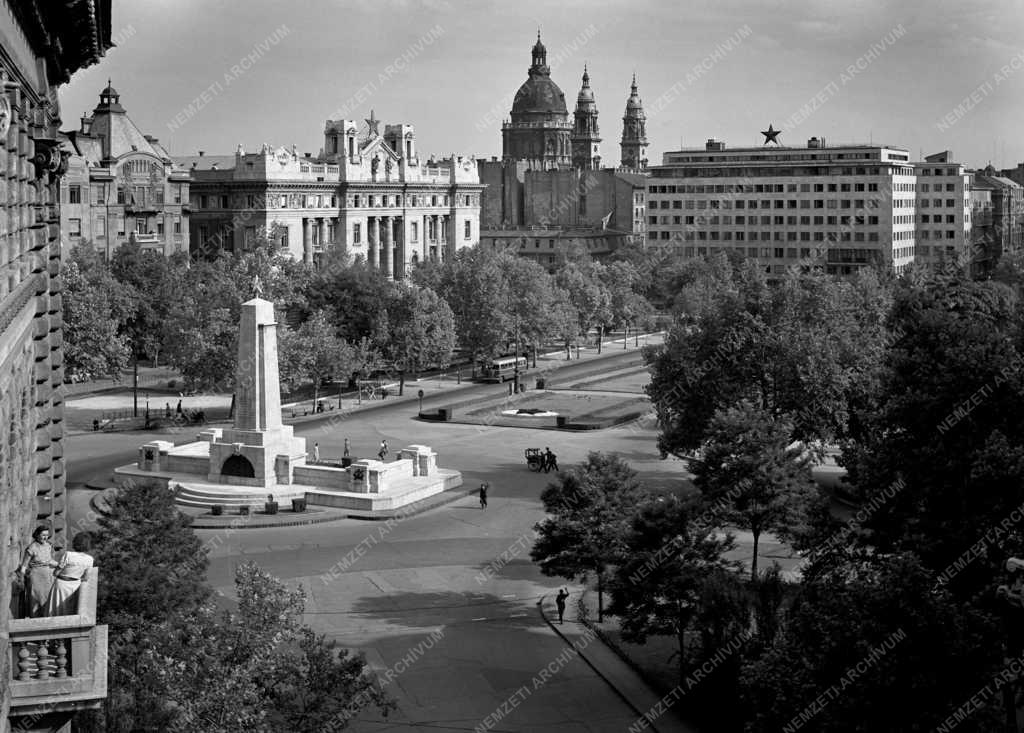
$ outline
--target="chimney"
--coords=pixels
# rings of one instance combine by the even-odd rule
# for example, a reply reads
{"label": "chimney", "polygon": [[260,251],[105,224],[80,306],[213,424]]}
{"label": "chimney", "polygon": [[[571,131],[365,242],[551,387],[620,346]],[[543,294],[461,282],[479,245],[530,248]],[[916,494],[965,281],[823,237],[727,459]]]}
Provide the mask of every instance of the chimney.
{"label": "chimney", "polygon": [[807,147],[810,149],[817,149],[822,147],[822,141],[817,137],[812,137],[808,140]]}
{"label": "chimney", "polygon": [[206,151],[200,150],[198,152],[199,157],[203,157]]}
{"label": "chimney", "polygon": [[81,133],[87,135],[90,133],[92,121],[92,117],[82,116],[81,119]]}
{"label": "chimney", "polygon": [[706,150],[711,151],[725,151],[725,143],[714,138],[709,138],[706,143]]}

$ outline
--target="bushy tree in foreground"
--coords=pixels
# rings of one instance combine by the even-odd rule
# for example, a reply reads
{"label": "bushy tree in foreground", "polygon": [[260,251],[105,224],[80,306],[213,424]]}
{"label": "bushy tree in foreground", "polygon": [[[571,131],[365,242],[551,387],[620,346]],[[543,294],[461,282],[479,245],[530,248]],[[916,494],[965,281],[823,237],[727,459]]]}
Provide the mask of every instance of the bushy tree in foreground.
{"label": "bushy tree in foreground", "polygon": [[599,618],[603,615],[603,593],[607,570],[624,558],[626,536],[632,511],[645,494],[635,472],[618,455],[591,452],[586,463],[567,469],[542,492],[541,499],[549,516],[534,526],[538,536],[530,554],[545,575],[574,579],[593,575],[598,582]]}

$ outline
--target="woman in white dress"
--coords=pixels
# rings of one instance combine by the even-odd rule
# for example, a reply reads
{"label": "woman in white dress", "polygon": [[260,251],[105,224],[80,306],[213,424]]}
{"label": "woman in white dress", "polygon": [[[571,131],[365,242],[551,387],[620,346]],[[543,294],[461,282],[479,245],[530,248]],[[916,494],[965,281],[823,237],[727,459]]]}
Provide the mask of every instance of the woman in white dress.
{"label": "woman in white dress", "polygon": [[54,569],[58,564],[52,557],[53,548],[50,542],[50,528],[40,525],[33,533],[33,540],[27,547],[24,553],[23,560],[16,572],[25,589],[25,606],[24,613],[29,617],[39,617],[45,615],[48,598],[53,584]]}
{"label": "woman in white dress", "polygon": [[77,592],[89,569],[93,567],[93,557],[87,553],[91,548],[91,537],[88,532],[80,532],[72,539],[72,550],[65,552],[58,565],[55,578],[47,604],[47,616],[77,615]]}

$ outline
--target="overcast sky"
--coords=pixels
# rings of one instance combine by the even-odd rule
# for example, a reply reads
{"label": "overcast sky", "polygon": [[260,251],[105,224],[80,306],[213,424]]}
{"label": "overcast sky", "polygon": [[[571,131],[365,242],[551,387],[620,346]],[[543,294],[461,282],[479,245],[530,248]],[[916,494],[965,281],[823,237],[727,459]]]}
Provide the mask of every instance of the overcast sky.
{"label": "overcast sky", "polygon": [[604,162],[618,165],[621,119],[634,70],[648,115],[649,159],[659,163],[663,152],[718,137],[731,146],[761,145],[761,133],[772,122],[784,144],[803,145],[812,134],[838,142],[880,142],[909,148],[913,157],[947,149],[969,166],[1011,167],[1024,160],[1024,2],[1015,0],[556,0],[363,0],[114,0],[113,34],[118,44],[99,65],[78,73],[60,94],[65,130],[93,109],[109,75],[133,121],[176,154],[232,153],[240,142],[249,151],[266,142],[315,153],[323,146],[323,125],[326,118],[365,119],[373,108],[379,120],[414,124],[421,153],[501,155],[500,126],[516,89],[524,82],[539,25],[555,79],[573,109],[585,61],[599,108]]}

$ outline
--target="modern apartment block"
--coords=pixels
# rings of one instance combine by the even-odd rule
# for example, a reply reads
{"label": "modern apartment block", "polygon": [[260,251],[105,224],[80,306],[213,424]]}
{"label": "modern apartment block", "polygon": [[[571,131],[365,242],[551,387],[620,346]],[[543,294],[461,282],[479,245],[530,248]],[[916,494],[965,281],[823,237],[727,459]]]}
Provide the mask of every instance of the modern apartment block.
{"label": "modern apartment block", "polygon": [[971,186],[971,176],[964,165],[953,161],[949,150],[934,155],[926,156],[925,161],[914,164],[916,178],[917,200],[917,237],[916,258],[918,262],[934,265],[951,260],[970,260],[972,256],[970,250],[972,225]]}
{"label": "modern apartment block", "polygon": [[[651,167],[647,199],[648,245],[680,247],[685,256],[699,256],[729,249],[761,263],[769,275],[782,275],[789,267],[822,268],[828,273],[844,275],[869,266],[886,266],[901,274],[915,259],[918,244],[916,236],[917,196],[915,167],[906,149],[883,145],[828,145],[814,136],[804,148],[774,146],[728,149],[724,142],[709,138],[704,148],[686,149],[664,153],[662,165]],[[961,191],[960,209],[969,209]]]}

